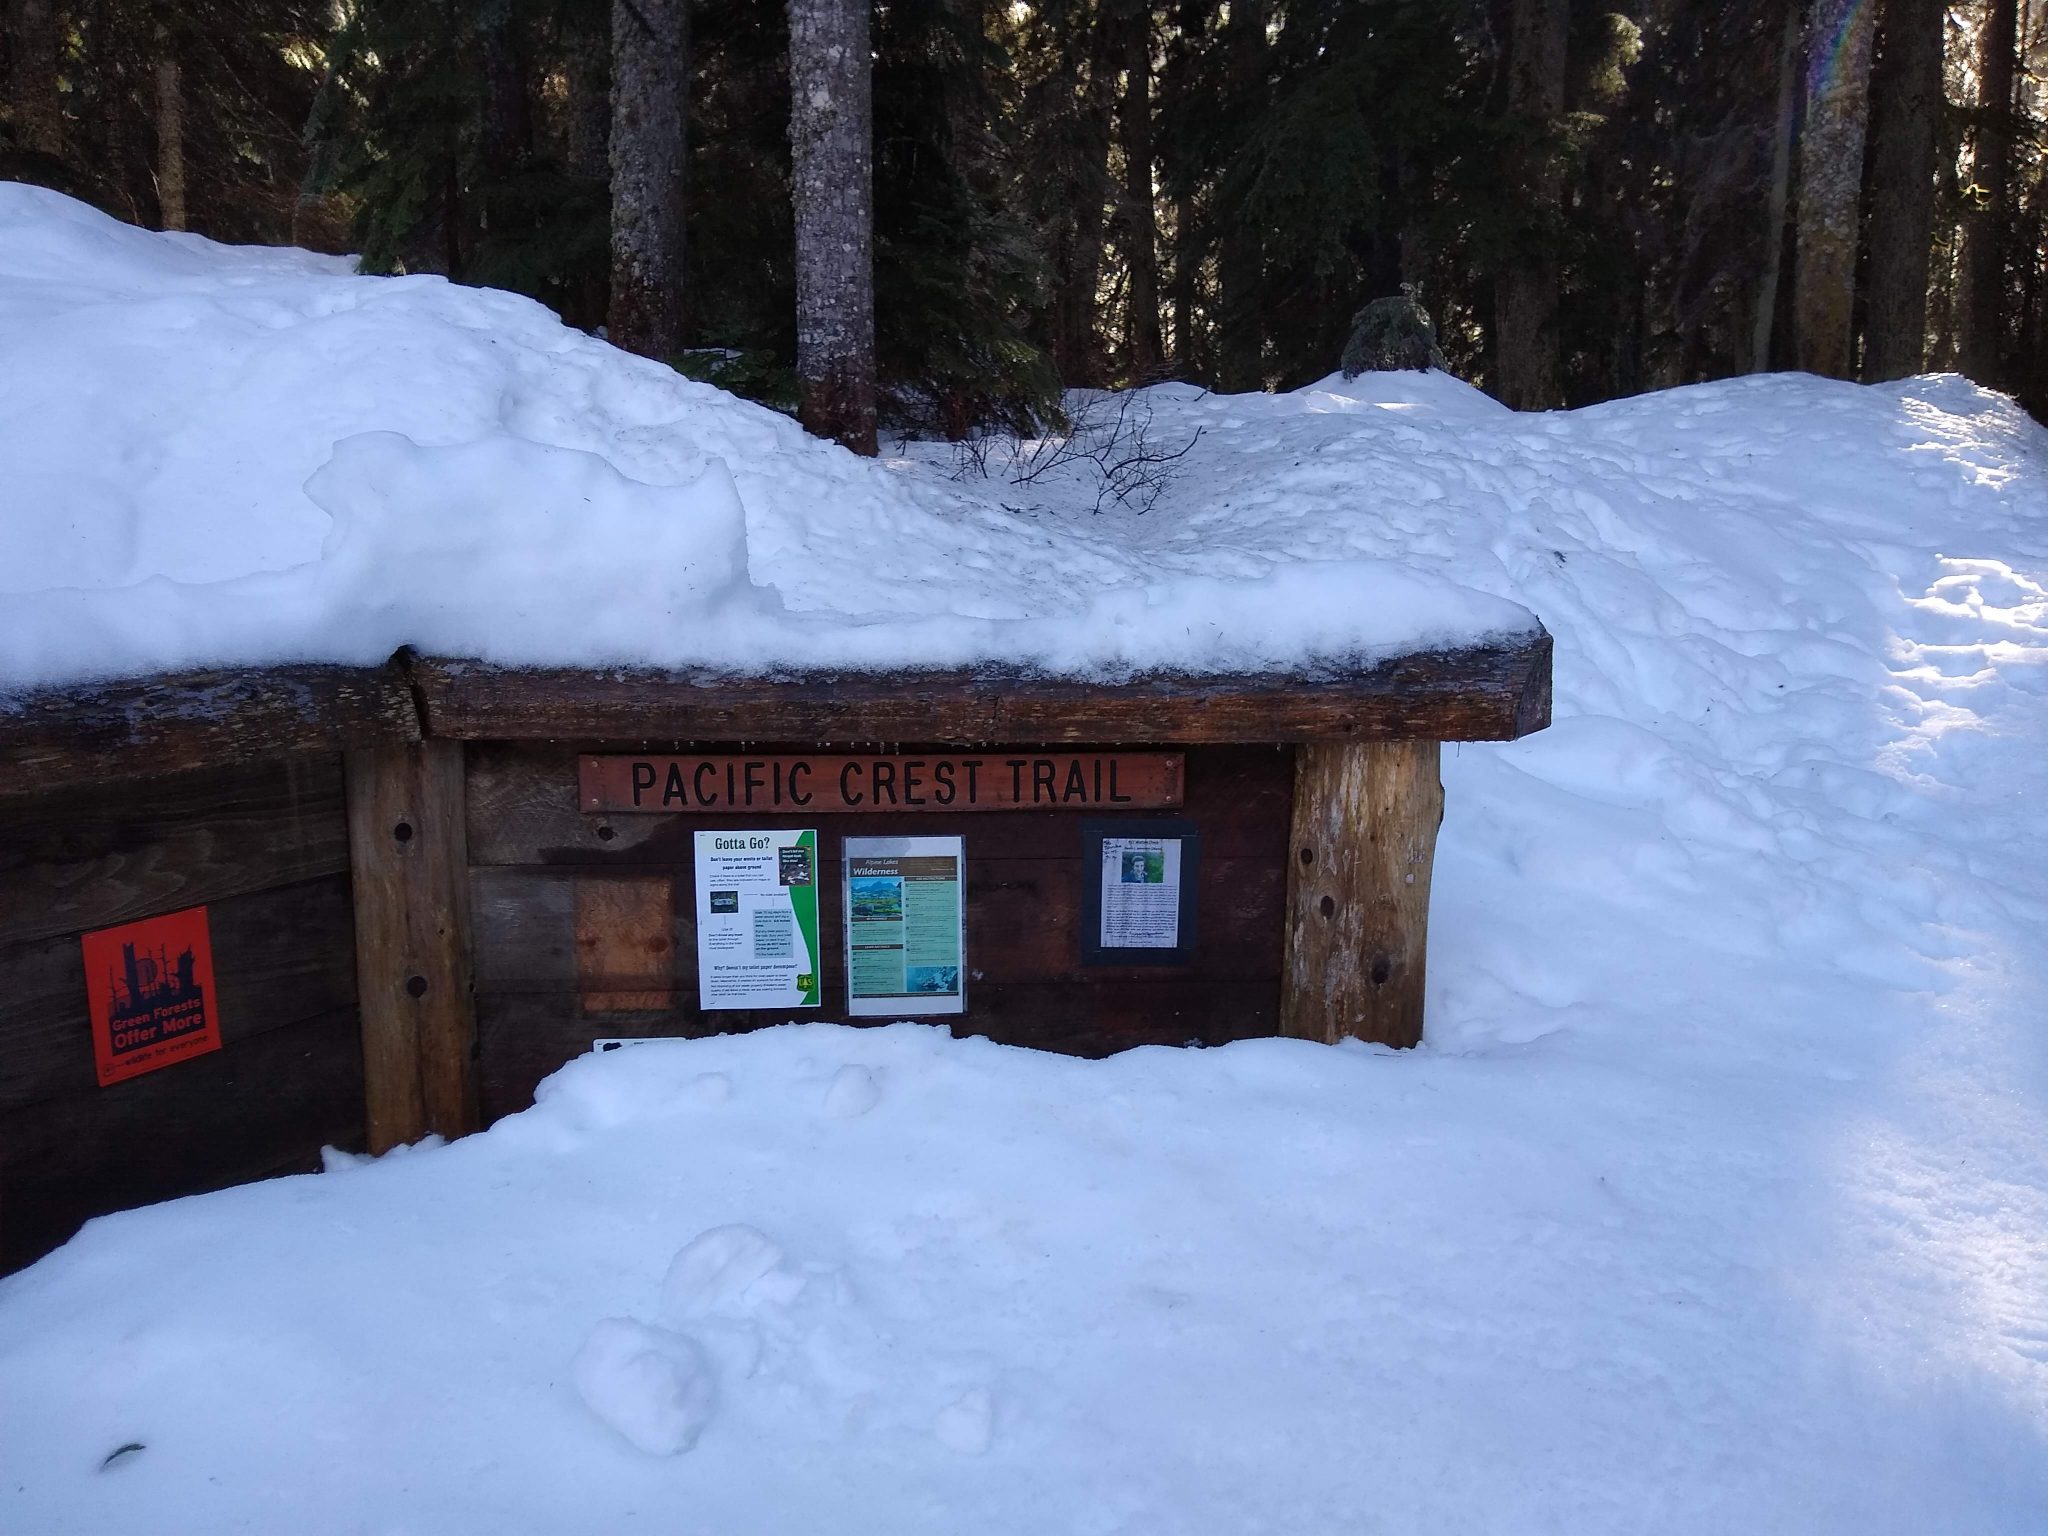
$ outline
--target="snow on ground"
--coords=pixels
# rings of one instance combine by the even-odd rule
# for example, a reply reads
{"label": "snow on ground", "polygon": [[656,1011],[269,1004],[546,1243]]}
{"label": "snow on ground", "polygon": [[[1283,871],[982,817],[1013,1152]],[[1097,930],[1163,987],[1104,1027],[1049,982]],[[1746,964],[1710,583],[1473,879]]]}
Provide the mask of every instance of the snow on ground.
{"label": "snow on ground", "polygon": [[1528,631],[1527,610],[1397,560],[1296,562],[1282,546],[1229,547],[1219,564],[1152,558],[1111,523],[1047,533],[988,497],[857,458],[779,416],[567,328],[536,302],[427,277],[355,278],[337,260],[142,232],[45,190],[0,182],[0,459],[8,470],[0,555],[0,690],[200,665],[279,660],[379,664],[398,647],[519,664],[946,666],[993,658],[1074,674],[1170,666],[1207,671],[1356,656]]}
{"label": "snow on ground", "polygon": [[[1150,390],[1161,434],[1203,432],[1179,480],[1148,514],[1092,513],[1086,486],[951,485],[947,450],[921,447],[859,482],[823,449],[815,489],[861,485],[858,516],[809,518],[732,453],[753,579],[793,593],[806,539],[849,591],[910,593],[981,545],[932,530],[1003,525],[1039,541],[1055,582],[1285,583],[1284,555],[1370,570],[1381,560],[1538,613],[1557,636],[1558,724],[1524,743],[1449,748],[1432,928],[1430,1042],[1411,1054],[1271,1041],[1085,1063],[950,1039],[935,1028],[810,1026],[584,1058],[549,1081],[536,1108],[466,1141],[109,1218],[0,1288],[0,1532],[615,1532],[1078,1532],[2039,1533],[2048,1498],[2048,439],[2004,402],[1951,378],[1867,389],[1783,376],[1689,389],[1570,414],[1514,416],[1446,378],[1399,375],[1260,398]],[[675,385],[698,418],[809,463],[781,426]],[[457,342],[409,310],[384,343],[420,368]],[[1021,574],[960,572],[957,587],[1030,606]],[[349,476],[418,472],[410,454],[371,441]],[[561,337],[592,391],[617,368]],[[524,411],[591,420],[536,385]],[[897,517],[902,544],[861,545]]]}

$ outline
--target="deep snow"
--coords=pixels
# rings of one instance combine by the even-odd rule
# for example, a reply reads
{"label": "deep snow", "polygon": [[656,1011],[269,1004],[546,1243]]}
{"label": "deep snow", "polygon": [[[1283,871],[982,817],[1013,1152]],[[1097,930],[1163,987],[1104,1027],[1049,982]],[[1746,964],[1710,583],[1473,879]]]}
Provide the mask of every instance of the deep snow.
{"label": "deep snow", "polygon": [[[2039,1533],[2048,1514],[2048,438],[2003,401],[1950,377],[1869,389],[1793,377],[1741,380],[1552,416],[1514,416],[1442,376],[1376,376],[1269,399],[1151,390],[1162,432],[1207,428],[1182,480],[1147,515],[1091,514],[1085,487],[952,486],[946,449],[913,448],[865,506],[909,507],[1042,540],[1054,584],[1093,562],[1091,581],[1276,578],[1277,560],[1388,561],[1541,615],[1557,637],[1557,725],[1522,743],[1445,749],[1447,802],[1432,907],[1429,1043],[1411,1054],[1272,1041],[1087,1063],[953,1040],[934,1028],[806,1026],[581,1059],[549,1081],[536,1108],[466,1141],[109,1218],[0,1288],[0,1531],[56,1532],[960,1532]],[[906,595],[968,547],[960,540],[861,554],[868,532],[776,502],[731,459],[755,581],[798,570],[809,537],[823,568]],[[785,436],[706,395],[703,418]],[[457,343],[421,329],[418,367]]]}
{"label": "deep snow", "polygon": [[1166,667],[1208,671],[1353,658],[1529,630],[1525,609],[1465,587],[1451,570],[1386,559],[1297,561],[1284,545],[1232,535],[1214,549],[1155,549],[1104,518],[1050,532],[982,494],[809,439],[793,422],[567,328],[536,302],[427,277],[358,278],[333,259],[142,232],[45,190],[0,182],[0,444],[9,510],[0,526],[0,691],[185,667],[285,660],[378,664],[398,648],[517,664],[651,663],[759,670],[788,666],[948,666],[989,659],[1084,675]]}

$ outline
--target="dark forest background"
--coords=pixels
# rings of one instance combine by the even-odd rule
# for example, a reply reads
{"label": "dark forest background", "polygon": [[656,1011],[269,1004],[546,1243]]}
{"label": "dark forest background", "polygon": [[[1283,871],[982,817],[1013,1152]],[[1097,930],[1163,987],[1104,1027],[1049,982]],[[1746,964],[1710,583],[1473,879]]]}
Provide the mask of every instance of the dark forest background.
{"label": "dark forest background", "polygon": [[[1434,319],[1452,369],[1519,408],[1575,405],[1698,380],[1790,366],[1865,380],[1957,367],[2048,416],[2048,161],[2041,128],[2048,0],[1621,0],[1042,0],[881,0],[872,6],[875,313],[885,420],[957,436],[986,424],[1024,425],[1068,388],[1179,378],[1227,390],[1294,387],[1334,370],[1357,310],[1410,284]],[[2,0],[0,175],[58,187],[139,225],[361,253],[368,271],[428,271],[527,293],[594,330],[612,305],[614,189],[632,160],[612,104],[620,19],[646,20],[629,0]],[[688,127],[675,193],[684,230],[671,361],[758,397],[789,404],[795,346],[788,11],[780,0],[637,0],[675,16],[671,55]]]}

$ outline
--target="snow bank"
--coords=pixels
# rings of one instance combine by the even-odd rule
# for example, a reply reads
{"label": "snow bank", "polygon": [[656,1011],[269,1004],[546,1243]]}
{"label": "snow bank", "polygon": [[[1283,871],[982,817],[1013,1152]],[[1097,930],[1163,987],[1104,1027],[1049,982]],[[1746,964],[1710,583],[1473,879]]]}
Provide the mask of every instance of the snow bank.
{"label": "snow bank", "polygon": [[512,664],[692,664],[725,668],[954,666],[991,658],[1080,675],[1169,667],[1211,671],[1349,660],[1530,630],[1527,610],[1394,560],[1297,564],[1281,549],[1212,573],[1158,557],[1113,518],[1053,536],[992,492],[857,458],[809,438],[790,421],[572,331],[530,301],[426,278],[359,278],[334,259],[138,232],[47,190],[0,183],[0,463],[7,467],[0,558],[0,689],[217,663],[381,661],[400,645]]}
{"label": "snow bank", "polygon": [[[527,307],[425,284],[326,279],[343,329],[406,313],[365,360],[400,371],[459,344],[512,357],[492,379],[533,378],[444,436],[362,410],[299,468],[313,481],[342,436],[398,430],[423,449],[358,444],[318,489],[284,562],[351,540],[414,536],[340,488],[430,472],[433,454],[505,455],[554,487],[686,485],[715,530],[647,580],[856,636],[831,603],[914,610],[943,582],[958,626],[1114,610],[1130,635],[1314,609],[1318,569],[1403,570],[1419,612],[1436,582],[1541,613],[1557,637],[1557,725],[1521,743],[1451,748],[1431,921],[1429,1045],[1408,1054],[1270,1041],[1085,1063],[951,1040],[937,1029],[805,1027],[586,1057],[550,1079],[537,1108],[461,1142],[106,1219],[0,1290],[0,1530],[110,1536],[275,1528],[281,1507],[303,1531],[1127,1532],[1372,1531],[2036,1536],[2048,1484],[2048,438],[2003,401],[1952,378],[1865,389],[1802,378],[1747,379],[1553,416],[1514,416],[1444,377],[1369,377],[1269,399],[1148,390],[1161,433],[1203,431],[1182,482],[1146,516],[1092,515],[1083,485],[954,487],[943,448],[878,471],[804,444],[785,425],[542,328],[560,353],[488,339],[542,324]],[[308,284],[290,259],[252,255],[239,300]],[[722,581],[734,513],[714,456],[738,490],[753,597]],[[412,296],[507,307],[507,322],[472,332]],[[188,470],[165,462],[109,477],[111,501]],[[628,398],[662,427],[593,438]],[[200,249],[204,304],[231,288]],[[450,571],[467,558],[453,529],[431,558]],[[655,517],[624,491],[604,516]],[[115,285],[80,254],[77,283]]]}

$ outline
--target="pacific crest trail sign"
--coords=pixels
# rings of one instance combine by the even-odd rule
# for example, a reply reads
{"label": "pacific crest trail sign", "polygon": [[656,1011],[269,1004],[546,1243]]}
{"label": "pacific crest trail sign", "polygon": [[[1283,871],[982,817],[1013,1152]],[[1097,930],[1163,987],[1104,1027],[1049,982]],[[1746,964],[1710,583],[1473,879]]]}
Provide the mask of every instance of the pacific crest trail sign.
{"label": "pacific crest trail sign", "polygon": [[982,754],[797,755],[774,756],[585,756],[579,759],[579,799],[585,812],[736,814],[1027,810],[1168,809],[1183,805],[1184,754],[1177,753],[1022,754],[1001,750]]}

